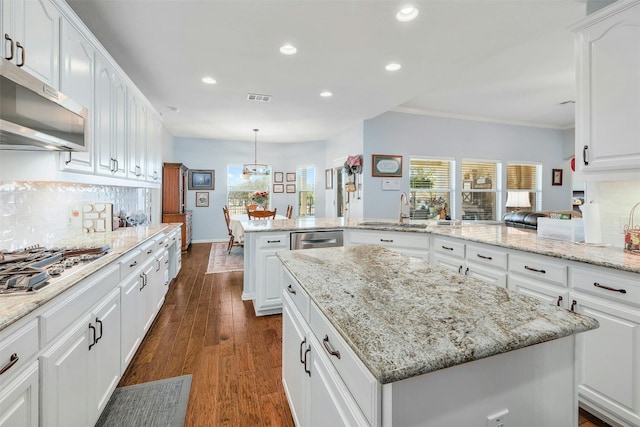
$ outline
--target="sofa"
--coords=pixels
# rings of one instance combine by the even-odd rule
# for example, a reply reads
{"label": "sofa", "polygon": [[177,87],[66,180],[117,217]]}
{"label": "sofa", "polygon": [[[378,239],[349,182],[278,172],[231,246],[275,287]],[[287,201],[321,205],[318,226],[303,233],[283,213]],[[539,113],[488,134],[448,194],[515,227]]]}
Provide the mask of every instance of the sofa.
{"label": "sofa", "polygon": [[550,217],[551,212],[558,213],[571,214],[571,218],[581,218],[582,216],[580,212],[576,211],[539,211],[535,212],[529,211],[516,211],[510,212],[504,215],[503,220],[506,226],[510,226],[518,228],[537,230],[538,217]]}

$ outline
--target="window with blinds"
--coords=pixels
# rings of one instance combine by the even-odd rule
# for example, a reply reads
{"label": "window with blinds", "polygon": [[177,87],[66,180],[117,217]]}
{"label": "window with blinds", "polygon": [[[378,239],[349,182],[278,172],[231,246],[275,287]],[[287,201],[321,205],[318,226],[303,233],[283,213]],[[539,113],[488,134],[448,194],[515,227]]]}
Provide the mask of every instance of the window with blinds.
{"label": "window with blinds", "polygon": [[528,190],[531,210],[541,210],[541,198],[542,193],[541,174],[542,165],[536,164],[521,164],[511,163],[507,165],[507,192],[517,190]]}
{"label": "window with blinds", "polygon": [[297,169],[297,182],[298,204],[298,214],[300,217],[309,216],[315,216],[315,167],[304,167]]}
{"label": "window with blinds", "polygon": [[265,205],[265,209],[269,209],[271,198],[270,196],[271,176],[267,175],[256,176],[254,175],[244,178],[242,173],[243,165],[228,165],[227,182],[227,204],[230,215],[245,213],[246,211],[245,205],[256,203],[252,201],[253,194],[257,191],[266,191],[268,195]]}
{"label": "window with blinds", "polygon": [[496,201],[500,200],[498,188],[500,169],[500,165],[498,162],[486,161],[463,160],[461,166],[462,220],[496,220],[499,210]]}
{"label": "window with blinds", "polygon": [[454,169],[452,160],[442,160],[419,158],[410,158],[410,219],[425,219],[436,218],[441,216],[450,217],[451,213],[453,186],[452,172]]}

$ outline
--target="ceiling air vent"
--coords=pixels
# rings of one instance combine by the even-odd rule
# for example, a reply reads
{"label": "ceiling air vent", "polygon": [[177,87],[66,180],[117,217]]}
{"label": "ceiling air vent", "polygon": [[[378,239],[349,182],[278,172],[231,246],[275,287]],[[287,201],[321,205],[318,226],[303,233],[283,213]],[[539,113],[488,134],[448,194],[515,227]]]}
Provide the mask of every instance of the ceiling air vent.
{"label": "ceiling air vent", "polygon": [[247,100],[251,101],[262,102],[270,102],[272,97],[271,95],[266,95],[249,93],[247,97]]}

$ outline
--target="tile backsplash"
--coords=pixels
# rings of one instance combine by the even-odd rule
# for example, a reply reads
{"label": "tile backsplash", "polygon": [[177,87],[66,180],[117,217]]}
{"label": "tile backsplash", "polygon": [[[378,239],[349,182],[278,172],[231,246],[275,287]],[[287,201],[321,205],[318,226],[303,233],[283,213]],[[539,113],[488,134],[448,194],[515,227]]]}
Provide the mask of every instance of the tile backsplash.
{"label": "tile backsplash", "polygon": [[82,226],[82,208],[85,203],[94,202],[112,202],[114,217],[122,210],[129,214],[141,212],[150,218],[151,204],[151,190],[143,188],[80,184],[63,182],[13,181],[1,181],[0,186],[0,249],[13,250],[36,244],[47,246],[54,245],[57,239],[84,232]]}
{"label": "tile backsplash", "polygon": [[[614,247],[623,248],[624,236],[623,231],[624,225],[628,223],[630,212],[634,205],[640,201],[640,181],[613,181],[609,182],[591,182],[587,183],[588,202],[592,200],[598,202],[600,207],[600,215],[602,227],[602,235],[603,243],[607,243]],[[635,216],[634,225],[640,227],[640,206],[635,211]]]}

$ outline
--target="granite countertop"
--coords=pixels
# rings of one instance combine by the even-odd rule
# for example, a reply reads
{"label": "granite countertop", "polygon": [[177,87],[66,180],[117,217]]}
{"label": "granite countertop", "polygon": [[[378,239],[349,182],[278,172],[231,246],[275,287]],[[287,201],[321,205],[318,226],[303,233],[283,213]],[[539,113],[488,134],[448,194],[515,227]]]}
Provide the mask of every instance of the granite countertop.
{"label": "granite countertop", "polygon": [[73,273],[38,291],[32,292],[5,294],[0,295],[0,331],[53,299],[99,269],[109,264],[136,246],[161,233],[168,233],[179,227],[181,224],[162,224],[158,225],[121,228],[113,232],[101,233],[79,234],[70,236],[55,242],[53,246],[64,247],[83,246],[88,247],[109,245],[110,249],[108,253]]}
{"label": "granite countertop", "polygon": [[597,328],[599,323],[594,319],[555,306],[544,304],[535,299],[433,266],[426,262],[376,246],[360,246],[278,252],[278,257],[299,282],[315,303],[380,383],[389,383],[453,366]]}
{"label": "granite countertop", "polygon": [[245,233],[281,231],[294,231],[320,229],[361,229],[442,235],[502,247],[545,255],[640,274],[640,256],[624,252],[621,248],[599,246],[542,238],[538,238],[536,231],[508,227],[499,222],[489,223],[465,223],[454,226],[444,225],[436,225],[436,221],[411,221],[403,226],[398,225],[396,221],[388,219],[338,218],[299,218],[286,220],[267,220],[241,221]]}

